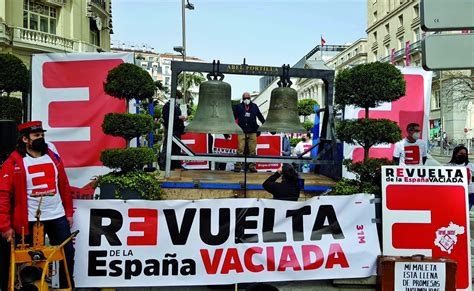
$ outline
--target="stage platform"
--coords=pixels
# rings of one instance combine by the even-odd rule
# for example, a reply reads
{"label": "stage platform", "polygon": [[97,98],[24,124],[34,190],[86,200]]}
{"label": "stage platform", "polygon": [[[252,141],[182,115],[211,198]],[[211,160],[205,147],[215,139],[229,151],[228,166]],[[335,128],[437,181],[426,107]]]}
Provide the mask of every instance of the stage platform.
{"label": "stage platform", "polygon": [[[169,178],[161,177],[162,187],[166,193],[164,199],[186,199],[184,200],[215,198],[271,198],[273,197],[262,188],[262,184],[273,172],[246,173],[246,190],[244,189],[245,179],[243,171],[237,173],[229,171],[191,170],[173,170]],[[318,194],[330,189],[335,185],[335,181],[325,176],[319,175],[312,173],[301,173],[300,175],[304,182],[304,188],[300,196],[300,200],[304,200]]]}

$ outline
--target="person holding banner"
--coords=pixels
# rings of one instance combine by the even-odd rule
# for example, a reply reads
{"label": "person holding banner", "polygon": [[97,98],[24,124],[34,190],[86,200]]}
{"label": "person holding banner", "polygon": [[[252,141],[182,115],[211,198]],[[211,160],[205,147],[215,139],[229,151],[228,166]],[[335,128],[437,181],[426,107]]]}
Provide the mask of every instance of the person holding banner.
{"label": "person holding banner", "polygon": [[[257,135],[259,126],[257,123],[257,118],[262,124],[266,121],[261,113],[258,106],[251,101],[251,97],[249,92],[244,92],[242,96],[242,102],[233,107],[233,112],[236,123],[240,126],[244,133],[238,135],[238,145],[237,154],[242,155],[246,151],[250,155],[256,155]],[[240,162],[234,164],[234,172],[240,172],[242,166]],[[249,163],[249,172],[258,172],[254,163]]]}
{"label": "person holding banner", "polygon": [[427,159],[427,147],[426,143],[422,140],[420,138],[421,129],[419,124],[415,123],[411,123],[407,125],[407,137],[400,141],[396,143],[393,155],[393,163],[396,165],[424,165]]}
{"label": "person holding banner", "polygon": [[[36,219],[35,215],[39,207],[41,207],[41,215],[40,220],[44,225],[44,229],[52,245],[59,245],[71,235],[71,228],[73,221],[73,211],[72,194],[63,164],[59,156],[49,148],[44,138],[44,131],[41,121],[31,121],[19,125],[18,130],[20,135],[16,149],[4,163],[0,172],[0,231],[3,238],[10,242],[14,239],[18,242],[24,228],[25,241],[31,245],[32,239],[30,234]],[[71,241],[64,247],[70,278],[73,285],[74,249]],[[64,267],[61,265],[60,278],[60,286],[65,289],[68,285]],[[9,260],[8,256],[5,260]]]}
{"label": "person holding banner", "polygon": [[[283,164],[276,172],[266,179],[262,186],[267,191],[272,194],[274,199],[292,201],[297,201],[300,194],[300,190],[299,177],[293,166],[287,164]],[[276,182],[281,176],[282,178],[282,182]]]}
{"label": "person holding banner", "polygon": [[468,156],[468,150],[464,145],[459,145],[454,148],[451,160],[447,164],[447,166],[463,166],[467,168],[468,179],[469,207],[469,211],[474,203],[474,186],[473,179],[474,169],[474,165],[469,161]]}

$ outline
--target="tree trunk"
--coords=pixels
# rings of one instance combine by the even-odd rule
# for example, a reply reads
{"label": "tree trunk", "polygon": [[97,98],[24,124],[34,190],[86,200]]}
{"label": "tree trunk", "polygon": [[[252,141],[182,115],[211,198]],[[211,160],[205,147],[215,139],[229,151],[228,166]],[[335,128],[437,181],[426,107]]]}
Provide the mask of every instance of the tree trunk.
{"label": "tree trunk", "polygon": [[369,108],[365,108],[365,119],[368,119],[369,117]]}
{"label": "tree trunk", "polygon": [[364,147],[364,162],[368,160],[369,158],[369,151],[370,147]]}

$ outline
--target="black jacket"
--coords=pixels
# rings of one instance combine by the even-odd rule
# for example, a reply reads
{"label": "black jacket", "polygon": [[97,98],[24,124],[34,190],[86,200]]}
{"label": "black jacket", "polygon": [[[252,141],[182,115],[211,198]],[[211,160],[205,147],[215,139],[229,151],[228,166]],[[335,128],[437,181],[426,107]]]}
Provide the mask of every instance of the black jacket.
{"label": "black jacket", "polygon": [[[184,121],[179,118],[182,114],[181,110],[180,110],[179,106],[175,105],[174,116],[173,131],[173,135],[175,135],[179,136],[183,134],[185,126],[184,125]],[[170,101],[166,102],[163,108],[162,113],[164,123],[163,124],[167,129],[168,127],[169,120],[170,106]]]}
{"label": "black jacket", "polygon": [[274,199],[292,201],[297,201],[300,195],[300,191],[299,184],[291,183],[288,181],[276,182],[276,180],[282,175],[278,172],[276,172],[268,178],[262,185],[264,189],[273,195]]}
{"label": "black jacket", "polygon": [[[261,113],[257,105],[253,103],[246,105],[243,103],[239,103],[233,107],[233,113],[238,125],[240,126],[245,133],[256,133],[259,127],[256,120],[258,118],[262,125],[265,121],[265,119]],[[247,112],[249,116],[245,117]]]}

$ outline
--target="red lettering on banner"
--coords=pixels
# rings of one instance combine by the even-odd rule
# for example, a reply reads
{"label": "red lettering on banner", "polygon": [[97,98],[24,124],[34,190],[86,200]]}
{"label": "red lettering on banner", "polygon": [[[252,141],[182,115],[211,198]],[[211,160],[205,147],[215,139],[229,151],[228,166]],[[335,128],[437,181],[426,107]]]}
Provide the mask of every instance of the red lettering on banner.
{"label": "red lettering on banner", "polygon": [[[420,75],[416,75],[404,74],[404,78],[406,82],[406,95],[398,100],[391,103],[391,110],[383,110],[371,109],[369,113],[369,118],[385,118],[397,122],[402,131],[402,136],[406,136],[406,126],[410,123],[418,123],[422,129],[424,125],[424,78]],[[368,151],[371,158],[387,158],[391,159],[393,157],[394,145],[393,143],[390,148],[381,148],[373,147]],[[353,150],[352,160],[355,162],[363,160],[364,152],[363,148],[358,147]],[[366,113],[362,110],[358,114],[358,118],[364,118]]]}
{"label": "red lettering on banner", "polygon": [[325,267],[327,269],[331,269],[335,266],[333,265],[339,264],[341,268],[349,268],[349,265],[346,257],[341,247],[338,243],[332,243],[331,245],[330,243],[328,258]]}
{"label": "red lettering on banner", "polygon": [[[312,270],[320,268],[323,265],[324,261],[324,255],[320,247],[315,245],[303,245],[302,248],[303,262],[304,270]],[[313,262],[311,259],[313,253],[315,257],[315,259]]]}
{"label": "red lettering on banner", "polygon": [[121,138],[109,136],[103,133],[101,125],[105,114],[112,112],[126,112],[126,102],[108,95],[104,92],[103,84],[109,71],[124,61],[120,59],[112,59],[110,60],[94,60],[55,62],[46,62],[43,66],[43,84],[45,88],[89,88],[89,101],[79,101],[72,100],[62,101],[54,101],[49,104],[48,123],[52,128],[75,127],[83,127],[90,128],[90,141],[68,141],[56,141],[55,145],[61,154],[66,167],[78,167],[101,166],[100,154],[103,149],[110,148],[125,148],[125,141]]}
{"label": "red lettering on banner", "polygon": [[413,146],[406,146],[404,147],[405,157],[405,163],[406,165],[415,164],[417,165],[420,164],[420,150],[419,146],[415,145]]}
{"label": "red lettering on banner", "polygon": [[[182,135],[181,139],[183,143],[195,153],[208,153],[208,135],[204,133],[187,133]],[[196,168],[202,168],[206,169],[209,167],[209,163],[206,161],[186,161],[183,163],[185,167]]]}
{"label": "red lettering on banner", "polygon": [[132,208],[128,210],[128,216],[132,218],[138,218],[136,217],[144,218],[144,222],[130,222],[130,231],[139,231],[143,232],[143,236],[127,236],[127,245],[132,246],[138,245],[142,246],[149,245],[156,245],[157,243],[158,211],[154,209],[148,209]]}
{"label": "red lettering on banner", "polygon": [[37,188],[32,190],[32,196],[41,196],[42,194],[55,195],[56,193],[56,173],[54,165],[51,163],[47,163],[45,164],[40,164],[36,165],[28,166],[28,171],[29,175],[34,174],[42,173],[42,176],[34,177],[32,179],[32,185],[34,186],[47,185],[43,188]]}
{"label": "red lettering on banner", "polygon": [[206,270],[206,273],[212,275],[216,274],[218,269],[221,257],[222,257],[223,249],[216,249],[212,260],[212,262],[210,258],[209,251],[206,249],[201,249],[200,252],[202,259],[204,265]]}
{"label": "red lettering on banner", "polygon": [[[467,204],[465,190],[463,186],[421,185],[390,185],[386,187],[386,205],[389,210],[416,210],[424,212],[429,211],[431,218],[431,223],[394,223],[392,226],[392,244],[395,249],[423,249],[432,251],[432,257],[436,258],[443,257],[448,257],[458,262],[457,277],[457,289],[468,289],[470,279],[468,275],[469,258],[467,254],[469,245],[469,239],[466,234],[469,226],[465,224],[468,219],[466,216],[466,211],[459,211],[465,208]],[[451,222],[457,225],[464,227],[465,231],[463,235],[457,235],[457,241],[450,254],[441,250],[434,242],[437,230],[443,227],[447,227]]]}
{"label": "red lettering on banner", "polygon": [[397,177],[403,177],[404,175],[403,168],[398,168],[397,167],[396,172]]}
{"label": "red lettering on banner", "polygon": [[226,253],[223,263],[221,274],[227,274],[232,270],[237,272],[238,273],[242,273],[243,271],[242,265],[236,248],[229,248]]}
{"label": "red lettering on banner", "polygon": [[285,271],[287,267],[288,268],[292,268],[295,271],[300,271],[301,267],[299,263],[295,253],[292,246],[284,246],[282,250],[282,252],[279,263],[278,270],[279,271]]}
{"label": "red lettering on banner", "polygon": [[256,265],[254,264],[252,258],[254,254],[262,254],[263,250],[261,247],[250,247],[245,251],[244,258],[244,264],[248,271],[253,272],[260,272],[264,270],[264,266],[260,264]]}
{"label": "red lettering on banner", "polygon": [[266,248],[267,256],[267,270],[270,271],[275,271],[275,262],[274,247],[268,247]]}

